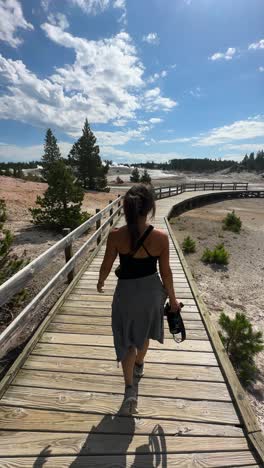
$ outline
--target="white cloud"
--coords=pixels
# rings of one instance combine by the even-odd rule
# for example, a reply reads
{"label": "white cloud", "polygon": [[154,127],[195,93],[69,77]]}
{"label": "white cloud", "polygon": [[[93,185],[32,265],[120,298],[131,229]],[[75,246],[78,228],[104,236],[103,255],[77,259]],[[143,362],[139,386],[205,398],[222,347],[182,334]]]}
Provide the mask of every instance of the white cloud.
{"label": "white cloud", "polygon": [[144,100],[145,110],[152,112],[161,109],[167,111],[171,110],[172,108],[178,105],[178,103],[169,98],[162,97],[160,93],[160,88],[156,87],[149,90],[145,92],[145,96]]}
{"label": "white cloud", "polygon": [[218,52],[209,57],[210,60],[214,61],[223,59],[227,61],[232,60],[236,52],[236,48],[230,48],[232,47],[228,48],[226,52],[222,53]]}
{"label": "white cloud", "polygon": [[69,23],[67,19],[66,15],[65,15],[61,13],[57,13],[55,14],[50,14],[48,17],[48,21],[52,24],[56,26],[57,26],[63,30],[67,29],[69,27]]}
{"label": "white cloud", "polygon": [[262,66],[260,66],[259,69],[260,72],[264,72],[264,67]]}
{"label": "white cloud", "polygon": [[15,48],[20,45],[23,41],[22,39],[16,36],[17,30],[18,28],[26,30],[33,30],[34,28],[32,24],[26,21],[23,15],[23,12],[20,3],[16,0],[0,0],[0,40],[7,42],[10,46]]}
{"label": "white cloud", "polygon": [[149,122],[153,124],[157,124],[163,122],[163,119],[159,118],[153,118],[149,119]]}
{"label": "white cloud", "polygon": [[126,125],[127,124],[127,120],[123,119],[119,119],[114,122],[113,123],[114,126],[118,127],[122,127]]}
{"label": "white cloud", "polygon": [[0,56],[0,73],[4,78],[8,87],[8,92],[0,98],[0,117],[7,119],[14,119],[41,126],[45,125],[55,125],[74,136],[80,133],[80,127],[86,115],[91,122],[105,123],[114,119],[135,118],[135,112],[140,106],[139,97],[133,91],[139,90],[143,85],[142,77],[143,71],[143,66],[137,57],[136,50],[128,34],[123,32],[109,39],[98,41],[90,41],[73,36],[57,26],[46,23],[42,26],[50,39],[66,47],[73,48],[76,54],[75,63],[56,70],[54,74],[48,78],[41,80],[26,68],[22,61],[14,61]]}
{"label": "white cloud", "polygon": [[159,140],[158,143],[172,144],[175,143],[186,143],[188,142],[197,140],[200,137],[178,137],[180,138],[168,139]]}
{"label": "white cloud", "polygon": [[110,7],[122,9],[126,9],[126,1],[124,0],[68,0],[68,2],[72,4],[74,6],[80,7],[85,13],[95,15],[104,11]]}
{"label": "white cloud", "polygon": [[142,39],[143,41],[149,43],[147,44],[155,45],[159,44],[159,38],[157,33],[152,33],[154,32],[147,34],[149,35],[144,35]]}
{"label": "white cloud", "polygon": [[155,73],[149,77],[148,82],[149,83],[153,83],[157,80],[161,78],[165,78],[167,76],[168,72],[165,70],[163,70],[159,73]]}
{"label": "white cloud", "polygon": [[197,87],[193,89],[189,92],[191,96],[198,98],[202,96],[201,92],[201,88],[199,87]]}
{"label": "white cloud", "polygon": [[101,156],[104,158],[114,157],[116,161],[117,160],[131,162],[141,161],[144,162],[149,161],[164,162],[174,158],[178,158],[182,159],[190,157],[190,156],[174,152],[165,153],[157,152],[152,152],[148,153],[142,152],[137,153],[133,151],[134,152],[125,151],[111,147],[112,146],[106,146],[101,148]]}
{"label": "white cloud", "polygon": [[254,151],[252,152],[258,151],[264,149],[264,142],[262,143],[252,143],[232,144],[228,144],[224,145],[223,149],[226,150],[241,150],[241,152],[246,152],[248,153]]}
{"label": "white cloud", "polygon": [[144,140],[144,132],[148,131],[150,127],[142,127],[136,130],[129,130],[125,132],[119,131],[114,132],[108,131],[110,132],[104,131],[96,131],[95,133],[99,146],[118,146],[123,145],[132,140]]}
{"label": "white cloud", "polygon": [[[39,160],[43,154],[43,145],[37,145],[27,146],[23,147],[15,145],[4,144],[0,146],[0,158],[2,162],[19,161],[25,161]],[[72,144],[68,142],[62,141],[58,142],[61,152],[62,156],[67,157],[72,146]]]}
{"label": "white cloud", "polygon": [[264,49],[264,39],[259,40],[261,41],[255,43],[251,43],[248,48],[249,50],[253,50]]}
{"label": "white cloud", "polygon": [[264,120],[260,120],[260,118],[252,119],[237,121],[232,124],[217,128],[212,129],[207,135],[201,136],[197,142],[193,146],[211,146],[228,143],[236,140],[240,140],[251,139],[259,137],[264,137]]}

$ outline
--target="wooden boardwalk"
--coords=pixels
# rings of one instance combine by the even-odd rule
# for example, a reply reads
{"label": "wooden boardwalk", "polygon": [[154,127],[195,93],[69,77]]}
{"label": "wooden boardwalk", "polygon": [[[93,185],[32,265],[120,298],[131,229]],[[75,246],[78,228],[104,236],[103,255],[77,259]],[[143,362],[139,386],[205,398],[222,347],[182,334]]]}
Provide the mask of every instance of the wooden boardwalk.
{"label": "wooden boardwalk", "polygon": [[[170,239],[170,259],[177,296],[185,305],[182,314],[186,324],[187,340],[178,346],[171,338],[166,325],[166,338],[164,346],[152,341],[146,359],[146,373],[138,387],[138,414],[135,418],[121,417],[117,414],[122,402],[124,385],[121,370],[116,364],[111,331],[111,303],[116,280],[113,269],[106,282],[104,295],[96,292],[98,273],[104,252],[104,245],[62,304],[0,401],[0,468],[37,467],[92,467],[116,468],[227,467],[255,467],[259,466],[249,445],[207,333],[198,307],[171,238]],[[189,193],[177,196],[157,201],[156,227],[168,229],[164,219],[172,205]],[[125,221],[120,218],[119,225]]]}

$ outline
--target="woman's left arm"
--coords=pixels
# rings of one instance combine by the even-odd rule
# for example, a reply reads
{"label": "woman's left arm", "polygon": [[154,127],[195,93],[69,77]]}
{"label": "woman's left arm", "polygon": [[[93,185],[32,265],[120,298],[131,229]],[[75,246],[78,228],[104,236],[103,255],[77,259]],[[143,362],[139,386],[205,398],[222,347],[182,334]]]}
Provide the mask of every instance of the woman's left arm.
{"label": "woman's left arm", "polygon": [[116,245],[115,238],[115,234],[114,230],[110,231],[107,240],[105,253],[103,261],[100,268],[99,277],[97,285],[97,288],[98,292],[103,292],[102,287],[103,289],[104,283],[110,272],[113,264],[117,256],[118,252]]}

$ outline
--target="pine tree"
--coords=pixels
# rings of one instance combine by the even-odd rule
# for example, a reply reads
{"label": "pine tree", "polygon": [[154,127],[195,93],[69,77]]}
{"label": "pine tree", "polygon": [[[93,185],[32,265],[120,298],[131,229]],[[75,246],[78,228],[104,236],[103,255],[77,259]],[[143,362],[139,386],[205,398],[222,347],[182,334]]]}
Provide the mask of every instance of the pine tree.
{"label": "pine tree", "polygon": [[67,167],[63,160],[58,160],[53,163],[49,170],[48,181],[49,186],[42,199],[39,195],[37,198],[36,203],[39,207],[30,209],[33,218],[33,222],[36,224],[55,229],[60,229],[67,227],[74,229],[90,217],[89,213],[81,212],[81,206],[84,194],[82,189],[78,182],[77,183],[71,169]]}
{"label": "pine tree", "polygon": [[100,152],[99,147],[96,143],[96,138],[91,130],[86,118],[82,132],[82,135],[73,146],[68,157],[71,165],[76,168],[78,178],[84,188],[94,190],[101,190],[105,189],[107,182],[106,174],[107,174],[109,165],[107,164],[104,166],[100,157]]}
{"label": "pine tree", "polygon": [[61,159],[61,155],[57,142],[57,140],[53,134],[50,128],[49,128],[46,133],[44,147],[44,153],[42,157],[41,162],[43,168],[42,173],[43,178],[47,181],[48,180],[48,176],[53,163]]}
{"label": "pine tree", "polygon": [[140,176],[140,181],[141,183],[150,184],[151,182],[151,178],[149,174],[145,168],[144,171],[141,177]]}
{"label": "pine tree", "polygon": [[254,362],[255,355],[264,349],[261,332],[254,332],[251,324],[244,313],[236,313],[235,319],[231,319],[226,314],[222,313],[221,314],[219,322],[223,330],[224,334],[220,333],[221,339],[237,374],[242,383],[247,386],[256,380],[258,370]]}
{"label": "pine tree", "polygon": [[138,183],[140,180],[140,174],[138,169],[137,167],[133,169],[131,173],[130,180],[131,182]]}

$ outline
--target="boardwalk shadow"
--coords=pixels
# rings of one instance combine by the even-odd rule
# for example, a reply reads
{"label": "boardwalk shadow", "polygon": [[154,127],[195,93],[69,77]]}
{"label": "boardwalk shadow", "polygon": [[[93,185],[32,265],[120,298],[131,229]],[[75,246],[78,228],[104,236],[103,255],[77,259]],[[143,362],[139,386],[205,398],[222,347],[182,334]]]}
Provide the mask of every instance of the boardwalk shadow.
{"label": "boardwalk shadow", "polygon": [[83,455],[113,455],[118,454],[119,462],[120,467],[126,466],[126,454],[134,436],[135,428],[135,421],[133,417],[122,417],[117,414],[113,416],[109,415],[105,415],[97,426],[92,427],[90,432],[78,455],[74,461],[70,466],[70,468],[76,468],[83,467]]}

